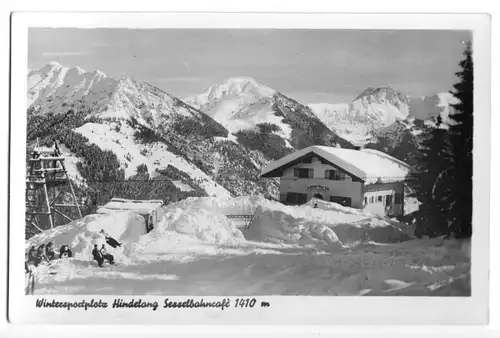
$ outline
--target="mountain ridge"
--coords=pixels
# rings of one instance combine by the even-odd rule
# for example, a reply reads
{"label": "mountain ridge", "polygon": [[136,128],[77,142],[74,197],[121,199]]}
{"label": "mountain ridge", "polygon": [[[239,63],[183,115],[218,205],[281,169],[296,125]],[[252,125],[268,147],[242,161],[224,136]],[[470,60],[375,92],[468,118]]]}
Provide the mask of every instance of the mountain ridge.
{"label": "mountain ridge", "polygon": [[450,105],[457,102],[451,93],[440,93],[427,97],[413,97],[401,91],[386,86],[384,87],[368,87],[349,103],[313,103],[307,104],[317,116],[331,129],[335,131],[341,136],[357,145],[363,145],[370,141],[375,135],[377,130],[388,127],[394,123],[414,118],[421,120],[427,120],[440,114],[445,121],[451,109]]}

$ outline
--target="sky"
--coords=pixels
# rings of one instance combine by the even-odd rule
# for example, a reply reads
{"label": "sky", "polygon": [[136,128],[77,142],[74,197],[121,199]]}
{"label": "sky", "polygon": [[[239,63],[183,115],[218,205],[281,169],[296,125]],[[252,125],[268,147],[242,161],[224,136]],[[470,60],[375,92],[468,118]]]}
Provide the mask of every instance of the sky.
{"label": "sky", "polygon": [[386,31],[364,30],[301,30],[251,29],[120,29],[30,28],[28,38],[28,69],[39,69],[51,61],[56,61],[67,67],[79,66],[87,71],[100,70],[111,76],[129,76],[137,80],[146,81],[181,99],[187,96],[201,92],[210,85],[232,77],[251,77],[261,84],[269,86],[302,103],[348,103],[368,87],[390,86],[414,96],[432,95],[438,92],[449,91],[457,80],[454,72],[459,71],[458,63],[463,58],[464,41],[471,41],[470,33],[466,31],[452,31],[396,30]]}

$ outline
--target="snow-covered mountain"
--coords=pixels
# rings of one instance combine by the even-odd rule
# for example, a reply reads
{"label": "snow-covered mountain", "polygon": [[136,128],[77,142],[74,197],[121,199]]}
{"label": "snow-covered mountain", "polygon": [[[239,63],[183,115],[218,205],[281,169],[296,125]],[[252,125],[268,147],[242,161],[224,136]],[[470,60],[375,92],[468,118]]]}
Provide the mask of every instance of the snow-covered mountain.
{"label": "snow-covered mountain", "polygon": [[448,115],[452,112],[452,105],[457,103],[457,99],[449,92],[438,93],[432,96],[412,97],[402,92],[389,87],[373,88],[369,87],[350,103],[333,104],[329,103],[314,103],[308,105],[320,120],[342,137],[357,145],[362,145],[374,139],[378,130],[382,130],[397,122],[410,123],[412,119],[425,120],[432,124],[436,116],[440,116],[443,122],[449,121]]}
{"label": "snow-covered mountain", "polygon": [[309,106],[319,119],[342,137],[356,144],[364,144],[368,139],[372,137],[372,132],[377,129],[388,126],[396,121],[406,119],[409,114],[409,97],[404,93],[388,87],[375,88],[369,87],[354,99],[351,103],[343,104],[335,104],[325,103],[309,104]]}
{"label": "snow-covered mountain", "polygon": [[53,62],[39,69],[29,71],[27,92],[28,114],[28,148],[36,142],[50,143],[53,138],[57,139],[73,160],[67,166],[73,177],[86,181],[107,176],[105,167],[109,165],[116,169],[123,170],[125,179],[134,179],[140,166],[145,168],[150,178],[167,176],[174,183],[180,179],[183,187],[190,186],[194,191],[213,196],[222,196],[246,194],[277,195],[277,182],[259,178],[260,170],[268,161],[259,149],[250,149],[240,144],[234,135],[230,135],[226,129],[208,115],[150,84],[127,77],[116,78],[99,71],[86,72],[79,67],[71,68]]}
{"label": "snow-covered mountain", "polygon": [[365,116],[377,126],[386,126],[391,124],[397,120],[404,120],[409,114],[409,98],[407,94],[389,87],[374,88],[369,87],[360,94],[358,96],[351,104],[351,111],[353,111],[360,116]]}
{"label": "snow-covered mountain", "polygon": [[259,124],[273,125],[271,133],[281,138],[288,149],[299,148],[303,146],[303,136],[316,142],[315,144],[325,144],[339,145],[345,147],[353,146],[327,128],[309,108],[273,89],[259,83],[254,79],[247,77],[228,78],[221,82],[210,86],[200,94],[190,96],[184,99],[185,102],[199,109],[223,125],[231,133],[238,134],[255,131],[259,132]]}
{"label": "snow-covered mountain", "polygon": [[218,84],[210,85],[206,90],[199,94],[190,96],[184,99],[185,102],[203,111],[209,115],[219,120],[229,120],[242,109],[246,109],[253,104],[263,99],[272,97],[276,91],[266,86],[260,84],[252,78],[246,77],[236,77],[234,78],[229,78]]}
{"label": "snow-covered mountain", "polygon": [[281,129],[281,134],[284,138],[289,139],[291,130],[290,126],[282,122],[283,118],[275,115],[272,108],[273,104],[273,96],[278,92],[266,86],[260,84],[252,78],[246,77],[235,77],[226,79],[220,83],[211,85],[202,93],[184,98],[185,102],[202,111],[213,118],[225,127],[231,133],[236,133],[241,130],[250,130],[255,129],[256,125],[260,123],[270,123],[278,125]]}
{"label": "snow-covered mountain", "polygon": [[318,103],[308,105],[315,114],[323,123],[342,137],[355,144],[362,144],[371,137],[371,133],[374,129],[373,123],[365,116],[359,116],[352,112],[350,108],[350,104],[342,104]]}
{"label": "snow-covered mountain", "polygon": [[66,112],[70,109],[77,110],[89,110],[90,115],[103,118],[114,118],[123,119],[134,118],[142,124],[152,127],[157,127],[168,122],[174,122],[179,118],[187,118],[198,123],[209,123],[214,125],[213,120],[175,97],[146,82],[137,81],[128,77],[117,78],[108,76],[99,70],[88,72],[79,67],[67,68],[56,62],[52,62],[42,68],[30,71],[28,75],[28,109],[34,112],[52,112],[57,114]]}

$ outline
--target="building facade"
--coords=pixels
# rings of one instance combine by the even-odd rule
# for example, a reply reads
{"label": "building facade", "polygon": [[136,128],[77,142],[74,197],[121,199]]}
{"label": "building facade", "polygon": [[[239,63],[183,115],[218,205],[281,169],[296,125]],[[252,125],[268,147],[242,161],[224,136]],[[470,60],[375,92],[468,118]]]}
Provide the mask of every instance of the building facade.
{"label": "building facade", "polygon": [[[367,210],[377,214],[395,216],[402,215],[404,210],[404,180],[409,168],[406,164],[387,155],[376,151],[362,151],[313,146],[289,155],[269,165],[262,172],[262,177],[280,177],[280,199],[281,203],[299,205],[305,203],[311,199],[316,198],[340,204],[344,206]],[[394,166],[398,167],[398,171],[394,170]],[[386,172],[387,176],[381,175]]]}

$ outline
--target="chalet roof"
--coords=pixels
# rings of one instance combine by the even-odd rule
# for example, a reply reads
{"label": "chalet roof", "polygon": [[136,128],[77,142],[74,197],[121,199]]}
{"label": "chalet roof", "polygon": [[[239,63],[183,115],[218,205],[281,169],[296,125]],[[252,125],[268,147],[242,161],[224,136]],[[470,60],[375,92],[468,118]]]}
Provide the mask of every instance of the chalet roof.
{"label": "chalet roof", "polygon": [[269,164],[262,170],[261,177],[277,177],[281,176],[281,171],[288,168],[299,162],[303,158],[313,153],[330,163],[342,169],[369,184],[379,182],[387,183],[401,181],[407,177],[411,170],[410,166],[403,162],[382,152],[371,149],[356,150],[322,146],[311,146],[295,152]]}

